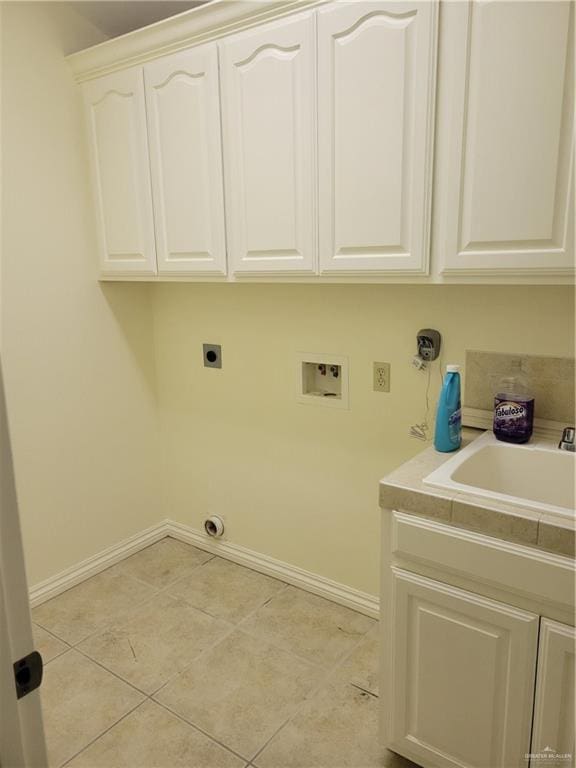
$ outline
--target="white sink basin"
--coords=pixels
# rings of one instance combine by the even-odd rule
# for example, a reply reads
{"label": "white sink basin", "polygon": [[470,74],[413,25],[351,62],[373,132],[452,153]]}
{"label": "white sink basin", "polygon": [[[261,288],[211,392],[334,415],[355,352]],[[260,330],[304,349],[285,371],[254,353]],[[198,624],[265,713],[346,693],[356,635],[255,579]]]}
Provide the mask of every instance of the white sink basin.
{"label": "white sink basin", "polygon": [[491,432],[486,432],[483,436],[475,440],[423,480],[428,485],[500,500],[508,504],[522,506],[565,517],[575,517],[575,486],[576,454],[560,450],[548,443],[536,442],[525,445],[514,445],[498,441]]}

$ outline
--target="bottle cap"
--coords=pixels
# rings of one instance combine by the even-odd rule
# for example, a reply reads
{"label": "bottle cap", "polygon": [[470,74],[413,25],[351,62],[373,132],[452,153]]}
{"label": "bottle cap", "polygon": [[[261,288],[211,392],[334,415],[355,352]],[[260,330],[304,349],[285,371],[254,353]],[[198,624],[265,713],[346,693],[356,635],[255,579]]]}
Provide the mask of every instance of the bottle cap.
{"label": "bottle cap", "polygon": [[446,370],[448,373],[453,372],[459,372],[460,370],[460,365],[452,364],[450,364],[446,366]]}

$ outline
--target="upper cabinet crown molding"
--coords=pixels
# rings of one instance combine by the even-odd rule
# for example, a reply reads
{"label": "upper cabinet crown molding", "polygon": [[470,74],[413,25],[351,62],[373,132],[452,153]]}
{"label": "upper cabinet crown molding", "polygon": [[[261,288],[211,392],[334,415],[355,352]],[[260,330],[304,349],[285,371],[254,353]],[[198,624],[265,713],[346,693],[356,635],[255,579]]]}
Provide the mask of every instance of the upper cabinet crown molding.
{"label": "upper cabinet crown molding", "polygon": [[305,9],[325,3],[328,0],[212,0],[207,3],[140,29],[67,56],[68,63],[77,82],[84,82],[127,67],[145,63],[161,56],[185,50],[195,45]]}
{"label": "upper cabinet crown molding", "polygon": [[318,10],[318,88],[320,269],[322,273],[385,271],[428,274],[432,168],[434,97],[436,74],[437,4],[428,2],[381,2],[333,3]]}
{"label": "upper cabinet crown molding", "polygon": [[451,42],[440,85],[444,92],[444,123],[439,130],[440,145],[436,165],[437,181],[438,247],[442,275],[569,275],[574,274],[574,3],[557,0],[550,2],[494,2],[475,0],[469,3],[447,3],[443,20]]}
{"label": "upper cabinet crown molding", "polygon": [[90,156],[96,210],[99,258],[102,273],[124,273],[132,275],[154,275],[156,271],[156,259],[152,200],[151,195],[143,76],[140,67],[115,73],[85,86],[84,95],[88,127]]}

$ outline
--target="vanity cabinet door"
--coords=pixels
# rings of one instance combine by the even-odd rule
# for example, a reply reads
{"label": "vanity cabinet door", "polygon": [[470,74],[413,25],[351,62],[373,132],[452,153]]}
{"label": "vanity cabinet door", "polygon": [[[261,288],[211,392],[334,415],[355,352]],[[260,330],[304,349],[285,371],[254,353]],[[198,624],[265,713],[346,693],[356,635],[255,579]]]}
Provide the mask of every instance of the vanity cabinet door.
{"label": "vanity cabinet door", "polygon": [[529,752],[538,636],[539,616],[392,567],[393,594],[390,638],[392,657],[390,730],[388,747],[421,765],[456,768],[526,768],[525,755]]}
{"label": "vanity cabinet door", "polygon": [[432,150],[438,5],[433,2],[357,2],[333,4],[318,10],[319,239],[320,243],[320,270],[325,273],[384,272],[424,274],[428,272],[432,170]]}
{"label": "vanity cabinet door", "polygon": [[574,689],[576,633],[574,628],[546,619],[541,620],[535,707],[531,753],[543,753],[551,751],[559,755],[570,755],[571,758],[559,758],[557,762],[550,762],[551,765],[575,766],[575,696]]}
{"label": "vanity cabinet door", "polygon": [[99,255],[101,271],[104,275],[150,275],[156,273],[156,259],[149,163],[143,75],[141,68],[134,68],[100,78],[83,85],[89,137],[89,145],[96,212]]}
{"label": "vanity cabinet door", "polygon": [[316,255],[315,202],[314,195],[316,170],[315,95],[315,19],[311,13],[283,19],[225,39],[220,45],[227,230],[232,269],[237,273],[311,273],[315,271]]}
{"label": "vanity cabinet door", "polygon": [[163,58],[144,66],[149,125],[150,157],[159,273],[181,274],[198,273],[221,275],[226,274],[226,259],[217,45],[213,43]]}
{"label": "vanity cabinet door", "polygon": [[574,273],[574,3],[555,0],[548,2],[491,2],[476,0],[464,3],[444,3],[442,19],[443,30],[436,159],[435,250],[443,275],[565,277]]}

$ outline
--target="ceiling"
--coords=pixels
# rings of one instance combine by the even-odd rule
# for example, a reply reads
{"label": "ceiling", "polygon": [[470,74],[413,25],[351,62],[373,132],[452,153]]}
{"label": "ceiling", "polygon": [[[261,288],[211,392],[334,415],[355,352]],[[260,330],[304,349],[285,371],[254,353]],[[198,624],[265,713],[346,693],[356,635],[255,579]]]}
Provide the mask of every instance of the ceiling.
{"label": "ceiling", "polygon": [[209,1],[209,0],[104,0],[99,1],[85,0],[74,0],[67,3],[98,28],[105,35],[110,38],[116,37],[185,11]]}

